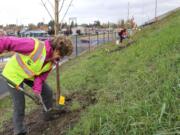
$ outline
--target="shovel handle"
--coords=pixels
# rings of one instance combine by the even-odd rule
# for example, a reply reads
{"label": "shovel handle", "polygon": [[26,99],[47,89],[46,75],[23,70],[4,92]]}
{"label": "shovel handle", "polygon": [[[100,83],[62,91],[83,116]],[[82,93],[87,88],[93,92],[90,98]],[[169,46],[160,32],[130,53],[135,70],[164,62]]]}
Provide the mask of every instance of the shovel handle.
{"label": "shovel handle", "polygon": [[9,85],[18,90],[22,92],[27,96],[33,100],[35,101],[35,98],[31,95],[24,91],[25,90],[21,87],[16,87],[16,84],[10,80],[6,78],[4,78],[7,82]]}
{"label": "shovel handle", "polygon": [[59,104],[60,92],[61,94],[60,87],[60,80],[59,67],[59,63],[57,60],[56,65],[56,80],[57,86],[56,99],[56,103]]}
{"label": "shovel handle", "polygon": [[[25,92],[23,88],[19,87],[19,89],[17,89],[24,93],[24,95],[25,95],[34,101],[35,101],[37,100],[31,95],[26,92]],[[35,102],[35,103],[36,103],[37,102]]]}
{"label": "shovel handle", "polygon": [[41,95],[39,95],[40,102],[42,105],[45,112],[48,112],[48,110],[45,104],[44,103]]}
{"label": "shovel handle", "polygon": [[[30,94],[24,91],[25,90],[21,87],[14,87],[17,85],[10,80],[6,79],[8,81],[6,82],[10,84],[10,85],[23,93],[25,94],[23,95],[25,95],[31,99],[38,105],[39,105],[37,102],[36,98],[34,97]],[[48,112],[49,111],[45,105],[43,101],[41,94],[39,97],[40,102],[42,105],[45,112]]]}
{"label": "shovel handle", "polygon": [[5,81],[6,80],[8,84],[9,85],[17,90],[21,92],[25,95],[31,99],[38,105],[38,104],[35,97],[34,97],[30,94],[24,91],[25,90],[21,87],[16,87],[16,84],[10,80],[4,77]]}

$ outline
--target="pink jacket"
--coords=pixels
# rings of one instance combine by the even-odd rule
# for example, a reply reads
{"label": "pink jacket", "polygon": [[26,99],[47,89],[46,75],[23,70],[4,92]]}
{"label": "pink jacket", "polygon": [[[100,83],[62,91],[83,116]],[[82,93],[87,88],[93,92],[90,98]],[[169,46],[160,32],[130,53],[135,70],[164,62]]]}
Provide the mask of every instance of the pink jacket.
{"label": "pink jacket", "polygon": [[[25,38],[9,37],[0,37],[0,53],[1,53],[6,50],[11,51],[12,51],[27,55],[28,54],[32,52],[34,48],[34,46],[35,44],[33,39],[31,38]],[[34,93],[39,94],[41,93],[42,89],[42,85],[43,83],[46,79],[50,71],[43,73],[38,76],[35,76],[34,84],[33,85],[33,89]],[[46,53],[47,55],[45,61],[46,63],[46,60],[52,57],[53,53],[53,51],[50,44],[49,40],[47,40],[45,41]]]}

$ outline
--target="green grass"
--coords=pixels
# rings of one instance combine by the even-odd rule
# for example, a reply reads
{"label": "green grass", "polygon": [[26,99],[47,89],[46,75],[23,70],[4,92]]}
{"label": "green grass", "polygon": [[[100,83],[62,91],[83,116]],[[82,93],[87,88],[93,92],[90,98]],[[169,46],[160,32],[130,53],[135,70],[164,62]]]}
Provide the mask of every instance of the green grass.
{"label": "green grass", "polygon": [[71,111],[75,111],[81,108],[81,106],[79,102],[77,101],[73,101],[73,102],[70,108]]}
{"label": "green grass", "polygon": [[[120,51],[116,51],[110,54],[107,50],[113,50],[117,48],[117,46],[110,44],[98,47],[94,52],[88,53],[71,60],[63,65],[61,68],[61,85],[63,94],[66,94],[77,91],[82,93],[91,92],[96,94],[97,103],[88,107],[82,115],[80,121],[66,134],[73,135],[153,135],[171,135],[180,134],[180,73],[180,10],[165,19],[157,23],[147,27],[140,32],[137,33],[133,38],[136,42],[131,46]],[[54,73],[48,78],[48,82],[55,90],[55,78]],[[75,110],[79,108],[79,102],[74,102],[71,109]],[[0,108],[4,108],[1,105]]]}
{"label": "green grass", "polygon": [[160,135],[167,134],[180,134],[180,78],[179,80],[180,72],[180,57],[179,53],[180,49],[180,11],[155,24],[144,29],[132,38],[137,41],[135,44],[123,50],[112,53],[108,53],[105,48],[112,50],[116,48],[114,45],[109,45],[101,47],[97,51],[68,63],[63,67],[62,78],[63,91],[93,91],[97,93],[96,96],[98,103],[94,106],[90,106],[84,114],[79,122],[68,134],[73,135],[81,134],[84,135],[122,135],[126,134],[133,135],[147,135],[156,134]]}
{"label": "green grass", "polygon": [[12,109],[11,98],[9,97],[7,97],[3,99],[0,101],[0,132],[2,130],[2,126],[4,122],[5,121],[9,120],[10,116],[11,117],[12,110],[11,107]]}

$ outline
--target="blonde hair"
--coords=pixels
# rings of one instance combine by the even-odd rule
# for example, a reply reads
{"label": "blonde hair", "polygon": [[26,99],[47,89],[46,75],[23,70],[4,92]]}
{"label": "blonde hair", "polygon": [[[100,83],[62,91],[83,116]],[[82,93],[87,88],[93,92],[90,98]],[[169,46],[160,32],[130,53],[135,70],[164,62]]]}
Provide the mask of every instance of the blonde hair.
{"label": "blonde hair", "polygon": [[64,36],[54,36],[56,37],[52,38],[50,42],[51,42],[51,47],[52,45],[53,50],[58,50],[59,51],[61,56],[63,57],[66,56],[70,56],[71,55],[73,51],[73,47],[72,43],[70,39]]}

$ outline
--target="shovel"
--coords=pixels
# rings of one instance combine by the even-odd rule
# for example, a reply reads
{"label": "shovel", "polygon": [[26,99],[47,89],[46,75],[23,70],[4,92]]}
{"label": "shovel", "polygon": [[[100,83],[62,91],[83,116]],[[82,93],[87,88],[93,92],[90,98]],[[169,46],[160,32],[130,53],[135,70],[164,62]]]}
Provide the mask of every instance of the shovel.
{"label": "shovel", "polygon": [[57,106],[62,105],[66,104],[65,103],[65,97],[63,96],[61,96],[60,84],[60,80],[59,67],[59,61],[57,61],[56,64],[56,80],[57,86],[56,99],[56,104]]}
{"label": "shovel", "polygon": [[[20,90],[22,92],[31,99],[38,105],[39,105],[38,100],[37,102],[36,98],[29,94],[30,93],[25,92],[23,88],[19,87],[18,90]],[[45,112],[49,112],[51,110],[48,110],[44,103],[41,95],[39,95],[40,104],[42,105]]]}
{"label": "shovel", "polygon": [[[9,86],[13,88],[15,88],[20,91],[24,93],[24,95],[25,95],[31,99],[38,105],[40,104],[38,102],[37,99],[27,92],[26,93],[22,87],[16,87],[16,84],[10,80],[6,78],[5,78],[7,81]],[[43,107],[44,111],[47,112],[51,110],[48,110],[44,103],[41,95],[39,97],[40,102]]]}

